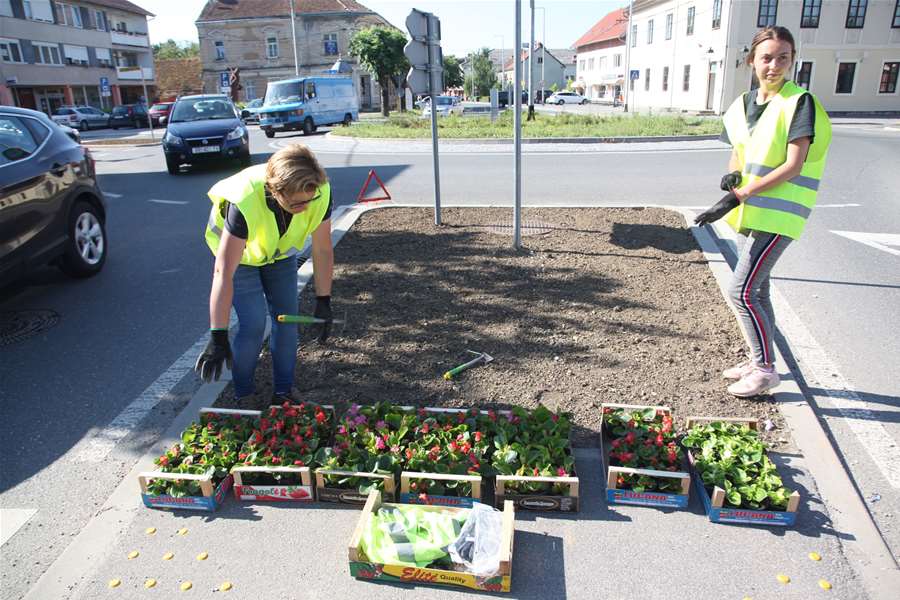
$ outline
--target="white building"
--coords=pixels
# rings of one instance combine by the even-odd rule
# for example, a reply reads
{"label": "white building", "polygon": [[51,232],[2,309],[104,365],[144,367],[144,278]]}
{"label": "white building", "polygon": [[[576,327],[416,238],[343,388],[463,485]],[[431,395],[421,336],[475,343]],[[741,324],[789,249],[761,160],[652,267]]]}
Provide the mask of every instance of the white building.
{"label": "white building", "polygon": [[625,75],[625,36],[628,17],[627,10],[623,8],[609,13],[574,43],[576,54],[576,76],[573,86],[578,92],[595,102],[613,102],[613,98],[620,94]]}
{"label": "white building", "polygon": [[794,80],[814,93],[830,113],[854,112],[900,111],[897,76],[900,69],[900,0],[653,0],[635,0],[628,42],[630,72],[637,72],[637,80],[630,80],[626,97],[628,104],[636,110],[654,109],[704,111],[722,114],[737,96],[751,87],[753,75],[745,61],[753,35],[762,27],[773,24],[787,27],[795,37],[797,52]]}

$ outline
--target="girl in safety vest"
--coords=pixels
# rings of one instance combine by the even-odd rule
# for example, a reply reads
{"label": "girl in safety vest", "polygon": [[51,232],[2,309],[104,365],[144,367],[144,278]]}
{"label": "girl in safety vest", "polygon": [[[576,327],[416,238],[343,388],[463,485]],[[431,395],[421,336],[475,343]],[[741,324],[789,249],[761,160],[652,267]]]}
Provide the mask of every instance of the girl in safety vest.
{"label": "girl in safety vest", "polygon": [[815,202],[831,138],[830,121],[820,102],[813,95],[786,78],[790,74],[795,56],[795,39],[785,27],[764,28],[754,36],[747,60],[759,82],[759,86],[735,100],[724,116],[725,131],[721,139],[733,145],[728,174],[722,178],[721,188],[729,193],[714,206],[697,216],[695,223],[702,226],[724,217],[738,236],[738,260],[730,286],[730,295],[750,349],[749,359],[723,372],[723,378],[737,380],[727,388],[730,393],[739,397],[751,397],[777,386],[781,380],[774,368],[773,340],[774,318],[769,292],[769,278],[771,270],[788,245],[800,236]]}
{"label": "girl in safety vest", "polygon": [[[206,241],[216,258],[209,304],[211,338],[206,348],[198,358],[195,368],[206,383],[219,378],[224,362],[232,372],[236,398],[241,408],[267,407],[269,399],[256,400],[253,377],[264,336],[267,312],[272,318],[270,345],[273,367],[274,403],[281,403],[290,396],[293,385],[298,336],[296,325],[277,323],[278,314],[296,314],[298,305],[297,257],[307,238],[311,237],[316,297],[314,316],[324,320],[316,327],[320,343],[327,339],[332,316],[330,303],[333,269],[333,251],[331,243],[331,190],[326,174],[310,150],[299,144],[284,148],[273,154],[265,165],[252,166],[215,184],[208,193],[213,204],[206,230]],[[233,354],[227,333],[231,306],[237,314],[238,325]]]}

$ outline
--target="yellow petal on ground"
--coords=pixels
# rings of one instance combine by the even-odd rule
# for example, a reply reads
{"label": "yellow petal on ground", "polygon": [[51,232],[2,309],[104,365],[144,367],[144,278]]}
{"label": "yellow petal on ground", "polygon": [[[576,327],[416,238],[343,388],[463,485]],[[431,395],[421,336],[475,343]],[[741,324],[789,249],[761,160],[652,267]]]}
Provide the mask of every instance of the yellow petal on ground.
{"label": "yellow petal on ground", "polygon": [[118,587],[121,583],[121,579],[110,579],[108,583],[108,587],[110,588],[114,588]]}
{"label": "yellow petal on ground", "polygon": [[188,529],[186,528],[182,528],[177,531],[178,535],[183,536],[184,536],[188,533]]}
{"label": "yellow petal on ground", "polygon": [[827,580],[821,579],[818,583],[820,587],[824,590],[829,590],[833,587],[832,586]]}
{"label": "yellow petal on ground", "polygon": [[192,588],[192,583],[189,581],[184,581],[180,586],[181,591],[186,591]]}
{"label": "yellow petal on ground", "polygon": [[131,551],[127,556],[129,560],[132,559],[136,558],[139,556],[139,552],[137,551]]}
{"label": "yellow petal on ground", "polygon": [[156,580],[151,578],[152,579],[147,579],[144,583],[144,587],[148,589],[152,588],[156,586],[157,582]]}
{"label": "yellow petal on ground", "polygon": [[219,591],[229,591],[233,587],[231,582],[226,581],[222,583],[219,587]]}
{"label": "yellow petal on ground", "polygon": [[155,527],[150,527],[145,530],[146,534],[151,535],[155,534],[157,530]]}
{"label": "yellow petal on ground", "polygon": [[816,561],[820,561],[821,559],[821,555],[816,552],[810,552],[808,556],[810,560]]}
{"label": "yellow petal on ground", "polygon": [[201,553],[196,556],[198,557],[196,557],[198,561],[203,561],[207,559],[208,557],[208,553],[206,552],[201,552]]}
{"label": "yellow petal on ground", "polygon": [[175,555],[171,552],[168,552],[164,554],[162,558],[164,560],[171,560],[174,556]]}
{"label": "yellow petal on ground", "polygon": [[789,576],[782,574],[778,574],[776,578],[777,578],[777,580],[783,584],[789,584],[791,580]]}

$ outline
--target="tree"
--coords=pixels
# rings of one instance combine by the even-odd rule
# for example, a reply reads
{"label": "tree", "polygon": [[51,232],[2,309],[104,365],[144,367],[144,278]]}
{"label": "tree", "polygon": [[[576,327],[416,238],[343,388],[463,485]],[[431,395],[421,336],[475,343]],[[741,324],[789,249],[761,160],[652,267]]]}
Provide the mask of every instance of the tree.
{"label": "tree", "polygon": [[154,44],[152,48],[154,59],[179,59],[199,56],[199,44],[195,42],[177,42],[170,38],[166,42]]}
{"label": "tree", "polygon": [[464,78],[464,83],[463,87],[464,89],[464,93],[467,98],[474,98],[474,81],[473,76],[469,75]]}
{"label": "tree", "polygon": [[472,64],[473,82],[475,95],[480,96],[484,96],[489,94],[497,79],[494,70],[493,64],[490,59],[490,48],[483,48],[469,55],[469,60]]}
{"label": "tree", "polygon": [[407,39],[403,33],[393,28],[378,26],[364,29],[357,32],[350,41],[349,50],[350,54],[358,59],[361,66],[375,75],[381,88],[382,104],[382,114],[388,117],[390,106],[390,83],[393,76],[402,74],[409,69],[409,64],[403,52]]}
{"label": "tree", "polygon": [[464,85],[464,78],[460,62],[454,55],[447,55],[443,57],[444,80],[447,88],[458,87]]}

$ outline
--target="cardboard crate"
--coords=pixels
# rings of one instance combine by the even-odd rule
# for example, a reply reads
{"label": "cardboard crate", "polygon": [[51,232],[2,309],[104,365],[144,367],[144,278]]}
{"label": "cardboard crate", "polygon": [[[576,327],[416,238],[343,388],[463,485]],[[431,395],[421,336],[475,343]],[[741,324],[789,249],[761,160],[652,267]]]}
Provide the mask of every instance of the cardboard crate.
{"label": "cardboard crate", "polygon": [[[514,542],[514,508],[512,502],[505,502],[503,508],[503,521],[500,550],[501,554],[499,573],[491,577],[481,577],[462,571],[412,567],[370,562],[360,547],[360,541],[365,527],[374,514],[382,505],[382,496],[377,490],[373,490],[368,497],[349,546],[349,559],[351,575],[356,578],[387,582],[418,583],[430,585],[460,587],[492,592],[509,592],[511,587],[512,561]],[[432,506],[424,506],[424,510],[464,511],[467,509]]]}
{"label": "cardboard crate", "polygon": [[380,479],[384,481],[384,497],[388,500],[392,501],[396,499],[396,485],[394,475],[368,472],[359,472],[318,468],[315,472],[316,490],[316,499],[321,502],[330,502],[350,504],[361,506],[367,502],[368,495],[362,494],[355,489],[350,489],[331,487],[327,487],[324,479],[324,475],[336,475],[348,477],[357,477],[375,480]]}
{"label": "cardboard crate", "polygon": [[[653,469],[635,468],[611,465],[608,456],[605,439],[612,436],[604,421],[602,428],[601,441],[601,453],[602,463],[606,471],[606,498],[608,503],[670,508],[688,508],[691,477],[687,471],[665,471]],[[618,475],[640,475],[663,478],[676,479],[680,481],[681,488],[680,493],[653,491],[638,492],[628,489],[621,489],[617,487],[617,481]],[[601,415],[604,408],[641,410],[652,409],[661,410],[667,415],[671,417],[671,409],[667,406],[635,405],[624,404],[605,403],[601,404]]]}
{"label": "cardboard crate", "polygon": [[[402,471],[400,479],[400,502],[408,504],[446,506],[470,508],[474,502],[482,501],[482,475],[469,475],[443,474],[422,472]],[[473,494],[469,497],[426,494],[426,499],[422,500],[417,492],[410,492],[410,481],[419,479],[428,479],[450,481],[463,481],[471,483]]]}
{"label": "cardboard crate", "polygon": [[[700,497],[710,521],[715,523],[760,525],[790,527],[795,525],[800,497],[798,490],[794,490],[789,498],[787,507],[785,511],[746,509],[725,507],[725,490],[714,485],[712,496],[708,493],[700,475],[695,467],[692,453],[688,450],[687,455]],[[745,423],[749,425],[751,429],[758,430],[758,423],[756,419],[750,418],[691,417],[686,420],[688,430],[695,424],[702,422],[722,422]]]}
{"label": "cardboard crate", "polygon": [[[512,502],[515,507],[528,510],[556,512],[579,512],[579,480],[576,472],[573,476],[559,477],[496,475],[495,496],[495,507],[499,508],[503,506],[506,501]],[[524,481],[557,484],[568,484],[568,493],[564,495],[546,494],[524,494],[506,493],[505,484],[514,481]]]}

